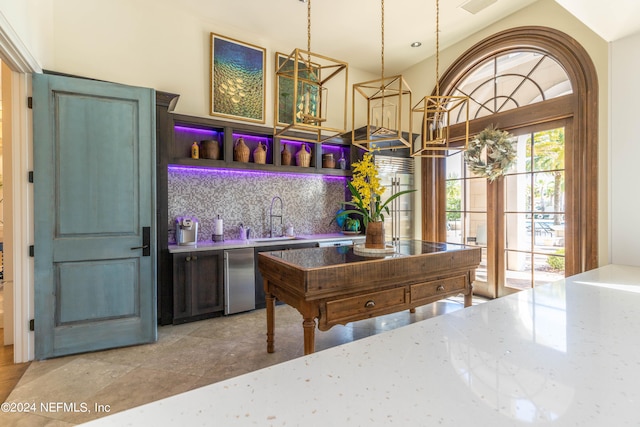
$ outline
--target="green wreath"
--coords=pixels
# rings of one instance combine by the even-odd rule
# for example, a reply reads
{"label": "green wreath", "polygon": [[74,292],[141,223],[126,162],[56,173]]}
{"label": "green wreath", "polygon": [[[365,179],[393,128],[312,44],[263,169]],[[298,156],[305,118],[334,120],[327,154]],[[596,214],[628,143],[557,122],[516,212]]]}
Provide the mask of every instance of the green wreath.
{"label": "green wreath", "polygon": [[[516,149],[511,141],[514,136],[507,132],[496,129],[493,127],[488,127],[482,131],[469,142],[469,146],[464,155],[465,160],[468,165],[470,171],[477,175],[487,178],[491,182],[504,174],[506,170],[512,166],[516,158]],[[482,153],[486,146],[487,152],[487,161],[482,160]]]}

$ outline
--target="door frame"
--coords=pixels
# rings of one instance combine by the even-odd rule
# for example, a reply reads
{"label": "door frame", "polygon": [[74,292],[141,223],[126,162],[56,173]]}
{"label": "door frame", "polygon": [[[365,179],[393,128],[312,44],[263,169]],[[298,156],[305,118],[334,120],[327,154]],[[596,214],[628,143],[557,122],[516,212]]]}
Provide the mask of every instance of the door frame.
{"label": "door frame", "polygon": [[10,111],[9,120],[3,121],[3,128],[6,136],[3,140],[4,150],[9,151],[10,173],[4,176],[5,195],[11,197],[12,236],[5,234],[5,238],[12,239],[4,244],[5,252],[4,262],[8,265],[13,274],[13,327],[14,363],[23,363],[34,359],[34,333],[29,330],[29,321],[33,318],[34,308],[34,300],[33,259],[29,257],[29,247],[33,242],[33,189],[27,178],[28,171],[32,170],[32,118],[27,104],[31,91],[31,73],[42,73],[42,68],[1,12],[0,15],[0,57],[11,71],[11,75],[2,77],[9,79],[9,93],[3,93],[3,110]]}

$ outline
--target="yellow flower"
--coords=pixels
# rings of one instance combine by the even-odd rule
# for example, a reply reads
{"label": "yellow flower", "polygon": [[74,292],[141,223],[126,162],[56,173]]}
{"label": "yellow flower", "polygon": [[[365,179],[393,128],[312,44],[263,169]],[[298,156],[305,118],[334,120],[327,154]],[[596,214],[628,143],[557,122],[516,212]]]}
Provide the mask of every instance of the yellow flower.
{"label": "yellow flower", "polygon": [[403,194],[411,192],[416,190],[402,191],[391,196],[386,202],[382,203],[381,198],[384,192],[384,188],[381,184],[377,169],[373,161],[373,156],[370,152],[365,152],[361,161],[352,163],[353,176],[352,181],[347,184],[352,195],[352,200],[342,204],[351,206],[354,208],[340,213],[340,215],[346,215],[351,213],[355,213],[362,216],[365,228],[370,221],[384,221],[383,211],[389,214],[388,203]]}

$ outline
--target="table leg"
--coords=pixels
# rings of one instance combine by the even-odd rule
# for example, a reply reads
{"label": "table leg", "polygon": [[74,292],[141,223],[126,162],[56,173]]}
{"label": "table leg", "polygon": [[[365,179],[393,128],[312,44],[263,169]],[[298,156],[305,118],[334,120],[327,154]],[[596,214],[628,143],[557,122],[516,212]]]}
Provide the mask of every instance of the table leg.
{"label": "table leg", "polygon": [[315,350],[315,335],[316,323],[314,318],[307,318],[305,317],[303,321],[304,341],[304,353],[305,355],[313,353]]}
{"label": "table leg", "polygon": [[265,296],[266,300],[267,334],[267,353],[274,353],[274,337],[275,315],[275,297],[268,293]]}
{"label": "table leg", "polygon": [[464,295],[464,307],[468,307],[472,306],[473,291],[473,287],[471,286],[469,291],[468,293]]}

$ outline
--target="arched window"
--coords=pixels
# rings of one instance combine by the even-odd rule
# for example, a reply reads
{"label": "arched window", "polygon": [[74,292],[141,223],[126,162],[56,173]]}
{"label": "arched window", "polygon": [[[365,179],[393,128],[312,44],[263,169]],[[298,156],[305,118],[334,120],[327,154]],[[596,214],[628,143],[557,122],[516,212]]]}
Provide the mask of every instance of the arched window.
{"label": "arched window", "polygon": [[[566,72],[558,62],[551,56],[541,51],[532,49],[527,51],[516,49],[499,53],[475,65],[454,88],[452,95],[469,97],[469,119],[476,119],[554,98],[568,95],[573,93],[571,82]],[[460,114],[456,116],[455,124],[465,117]]]}
{"label": "arched window", "polygon": [[[491,183],[470,173],[459,155],[444,159],[422,159],[423,211],[423,236],[424,240],[451,241],[482,246],[484,257],[473,291],[493,298],[513,291],[515,282],[539,284],[547,277],[534,271],[563,265],[562,275],[572,275],[597,266],[597,80],[592,61],[581,46],[569,36],[556,30],[542,27],[521,27],[501,32],[473,46],[447,70],[440,83],[441,93],[448,95],[467,95],[470,99],[470,134],[474,135],[490,125],[517,135],[518,162],[509,175]],[[452,138],[461,137],[463,124],[451,128]],[[549,161],[539,159],[544,149]]]}

